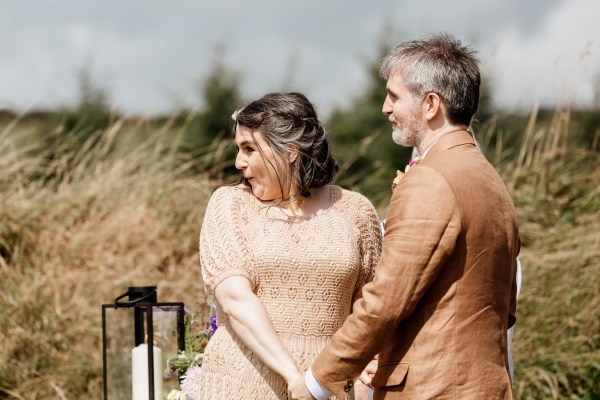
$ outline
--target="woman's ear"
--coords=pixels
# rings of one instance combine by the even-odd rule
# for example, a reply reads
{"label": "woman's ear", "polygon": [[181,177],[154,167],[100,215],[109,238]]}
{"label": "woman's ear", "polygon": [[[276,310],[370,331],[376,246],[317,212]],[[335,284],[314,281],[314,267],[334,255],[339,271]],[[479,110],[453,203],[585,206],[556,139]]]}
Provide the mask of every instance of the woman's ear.
{"label": "woman's ear", "polygon": [[290,146],[290,151],[288,156],[288,160],[290,164],[293,164],[296,160],[299,154],[299,150],[298,146],[294,145]]}

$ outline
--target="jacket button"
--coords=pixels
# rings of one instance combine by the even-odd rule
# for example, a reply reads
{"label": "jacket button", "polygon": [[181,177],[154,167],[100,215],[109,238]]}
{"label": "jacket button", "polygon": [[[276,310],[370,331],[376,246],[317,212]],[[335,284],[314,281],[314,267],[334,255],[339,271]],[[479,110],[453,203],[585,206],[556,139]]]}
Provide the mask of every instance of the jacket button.
{"label": "jacket button", "polygon": [[354,384],[355,383],[351,380],[348,380],[345,386],[344,385],[344,390],[347,394],[351,390]]}

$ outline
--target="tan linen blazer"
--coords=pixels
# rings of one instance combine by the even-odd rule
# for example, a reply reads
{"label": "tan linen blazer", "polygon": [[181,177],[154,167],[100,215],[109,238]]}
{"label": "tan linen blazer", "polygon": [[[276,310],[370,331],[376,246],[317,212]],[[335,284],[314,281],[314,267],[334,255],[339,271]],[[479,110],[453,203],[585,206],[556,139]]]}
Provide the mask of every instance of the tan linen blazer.
{"label": "tan linen blazer", "polygon": [[363,298],[355,303],[353,312],[315,361],[311,368],[316,380],[343,400],[362,369],[379,352],[379,365],[373,381],[375,399],[512,399],[507,357],[507,329],[515,323],[516,295],[516,259],[520,246],[516,212],[508,192],[500,177],[476,147],[471,135],[465,131],[449,133],[433,145],[423,161],[408,171],[393,193],[387,217],[382,256],[376,268],[374,281],[363,288]]}

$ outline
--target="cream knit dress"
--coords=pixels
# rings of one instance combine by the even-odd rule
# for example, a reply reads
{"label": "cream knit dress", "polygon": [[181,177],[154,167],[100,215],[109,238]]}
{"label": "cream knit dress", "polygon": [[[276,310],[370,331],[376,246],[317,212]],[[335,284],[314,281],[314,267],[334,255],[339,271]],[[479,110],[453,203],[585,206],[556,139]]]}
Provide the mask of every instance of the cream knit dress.
{"label": "cream knit dress", "polygon": [[[360,296],[362,286],[372,279],[381,249],[381,231],[378,217],[371,203],[363,195],[329,185],[331,203],[329,208],[310,218],[287,220],[273,216],[280,214],[258,199],[245,187],[221,187],[214,192],[208,203],[200,236],[200,251],[202,275],[207,292],[213,294],[216,286],[224,279],[231,276],[243,276],[249,279],[255,292],[264,305],[279,336],[302,370],[308,369],[314,359],[351,312],[353,302]],[[287,399],[287,386],[282,377],[266,367],[254,353],[245,346],[232,330],[227,317],[217,304],[217,318],[218,328],[205,350],[199,389],[199,399]]]}

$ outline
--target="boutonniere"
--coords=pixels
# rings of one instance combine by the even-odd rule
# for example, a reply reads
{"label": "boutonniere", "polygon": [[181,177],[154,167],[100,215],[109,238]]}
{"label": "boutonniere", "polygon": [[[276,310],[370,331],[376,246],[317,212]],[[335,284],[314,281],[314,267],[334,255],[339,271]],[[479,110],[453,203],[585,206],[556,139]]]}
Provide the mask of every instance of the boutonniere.
{"label": "boutonniere", "polygon": [[403,172],[399,170],[396,171],[396,176],[393,181],[391,187],[392,191],[394,191],[400,181],[407,172],[415,165],[421,162],[422,161],[422,157],[421,156],[417,156],[406,165],[404,172]]}

